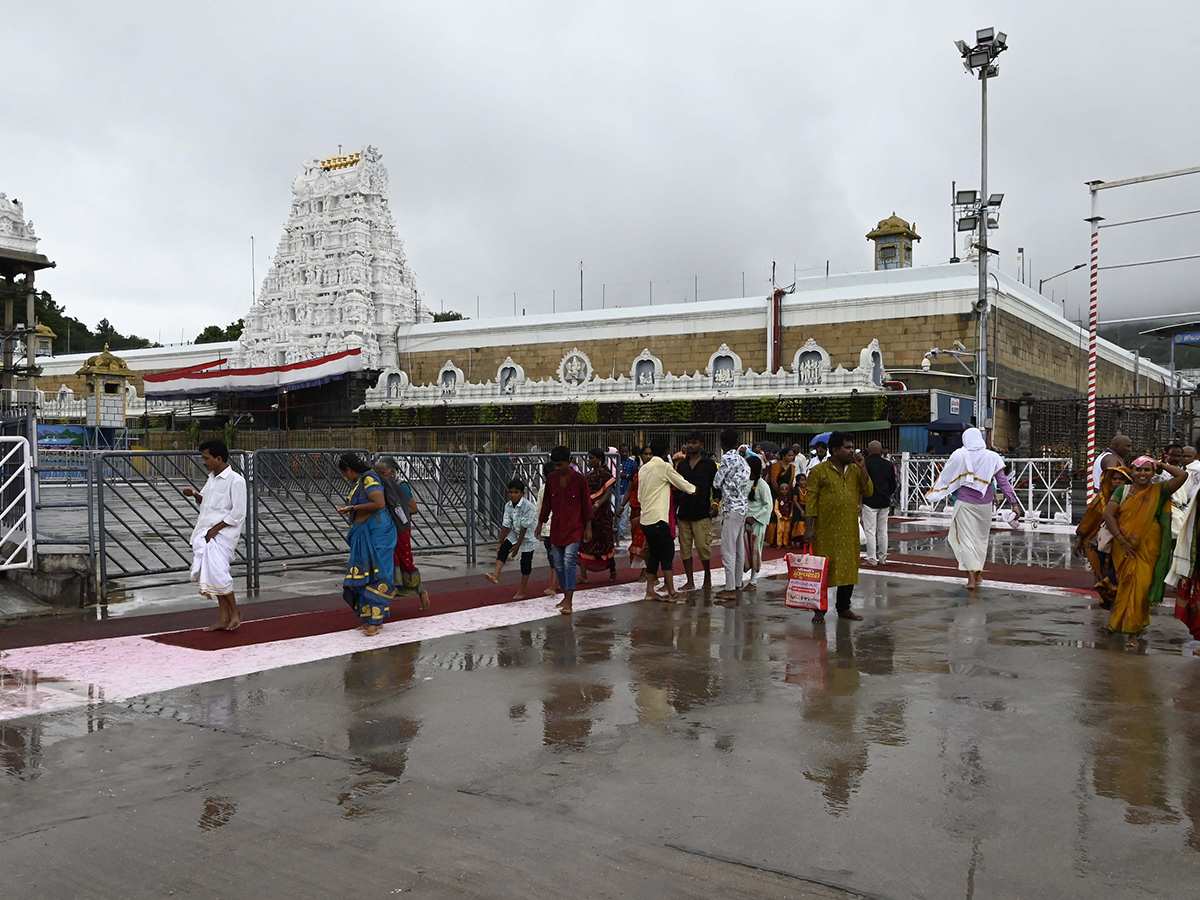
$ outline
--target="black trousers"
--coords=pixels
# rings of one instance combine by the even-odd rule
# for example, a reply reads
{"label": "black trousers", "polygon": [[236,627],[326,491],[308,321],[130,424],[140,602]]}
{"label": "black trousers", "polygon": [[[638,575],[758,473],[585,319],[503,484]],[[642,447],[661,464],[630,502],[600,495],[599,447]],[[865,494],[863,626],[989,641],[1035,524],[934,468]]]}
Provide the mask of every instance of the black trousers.
{"label": "black trousers", "polygon": [[836,611],[840,614],[850,609],[852,593],[853,595],[854,585],[841,585],[836,587]]}
{"label": "black trousers", "polygon": [[670,532],[669,524],[664,521],[642,526],[646,539],[646,571],[652,575],[657,575],[660,567],[666,572],[673,572],[674,540]]}

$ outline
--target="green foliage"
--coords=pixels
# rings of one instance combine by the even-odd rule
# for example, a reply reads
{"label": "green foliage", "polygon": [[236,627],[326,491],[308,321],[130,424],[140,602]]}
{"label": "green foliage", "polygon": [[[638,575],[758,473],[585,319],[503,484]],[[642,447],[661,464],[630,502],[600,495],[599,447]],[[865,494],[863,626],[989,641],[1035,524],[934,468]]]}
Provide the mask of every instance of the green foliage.
{"label": "green foliage", "polygon": [[106,318],[101,320],[94,332],[79,320],[67,315],[65,306],[60,306],[46,290],[35,294],[35,312],[38,323],[48,326],[57,335],[53,340],[53,350],[56,355],[71,353],[96,353],[102,351],[106,343],[112,351],[155,347],[159,345],[136,335],[122,335]]}
{"label": "green foliage", "polygon": [[885,395],[885,417],[893,423],[907,423],[928,422],[930,415],[930,404],[928,396],[923,394],[916,395],[902,392]]}
{"label": "green foliage", "polygon": [[238,430],[232,421],[226,421],[221,428],[221,436],[227,447],[233,448],[235,438]]}
{"label": "green foliage", "polygon": [[584,401],[579,404],[576,417],[576,424],[597,424],[599,420],[598,402],[594,401]]}
{"label": "green foliage", "polygon": [[198,445],[201,430],[199,421],[194,418],[189,421],[187,431],[190,444],[193,448]]}
{"label": "green foliage", "polygon": [[239,319],[224,328],[216,325],[207,326],[194,340],[194,344],[214,343],[235,340],[241,336],[244,328],[244,319]]}
{"label": "green foliage", "polygon": [[468,319],[462,313],[452,310],[435,313],[433,315],[433,322],[464,321]]}

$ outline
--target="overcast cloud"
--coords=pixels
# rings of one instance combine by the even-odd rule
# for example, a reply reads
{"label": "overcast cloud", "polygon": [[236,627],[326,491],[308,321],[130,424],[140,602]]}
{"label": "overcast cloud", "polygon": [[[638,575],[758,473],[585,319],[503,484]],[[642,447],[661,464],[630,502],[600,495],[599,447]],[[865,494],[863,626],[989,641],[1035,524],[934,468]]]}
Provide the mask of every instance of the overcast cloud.
{"label": "overcast cloud", "polygon": [[[999,78],[990,84],[990,190],[1006,193],[998,240],[1003,271],[1016,273],[1016,247],[1024,246],[1034,282],[1087,259],[1088,179],[1111,180],[1200,164],[1196,48],[1200,43],[1200,2],[873,3],[368,3],[32,3],[3,0],[5,89],[0,94],[0,190],[21,199],[57,269],[38,278],[72,314],[91,324],[107,316],[119,330],[171,342],[244,315],[251,302],[250,235],[255,235],[260,283],[287,219],[291,181],[305,159],[376,144],[390,172],[392,212],[427,304],[468,314],[512,315],[513,301],[531,313],[579,303],[579,262],[585,263],[586,303],[646,303],[652,280],[656,302],[692,296],[697,275],[701,299],[742,294],[765,294],[771,259],[786,283],[797,269],[861,271],[872,265],[865,233],[893,210],[919,228],[916,265],[944,262],[951,254],[949,182],[975,188],[979,177],[979,85],[962,71],[951,42],[990,24],[1010,35]],[[1101,317],[1195,310],[1200,260],[1105,273]],[[1104,232],[1102,263],[1200,253],[1200,215]],[[1112,220],[1200,207],[1200,176],[1104,193],[1102,213]],[[1050,284],[1073,316],[1087,294],[1082,270]]]}

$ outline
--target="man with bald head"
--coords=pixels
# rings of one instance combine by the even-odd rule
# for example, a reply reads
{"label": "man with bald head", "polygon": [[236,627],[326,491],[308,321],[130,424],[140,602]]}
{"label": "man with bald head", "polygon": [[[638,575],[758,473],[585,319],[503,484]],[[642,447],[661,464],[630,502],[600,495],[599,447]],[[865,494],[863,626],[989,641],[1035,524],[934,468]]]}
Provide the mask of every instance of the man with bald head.
{"label": "man with bald head", "polygon": [[866,562],[870,565],[886,565],[888,546],[888,517],[897,482],[894,464],[883,455],[883,447],[879,441],[872,441],[867,445],[866,467],[875,492],[863,501],[861,513],[865,540]]}
{"label": "man with bald head", "polygon": [[1093,465],[1092,474],[1092,493],[1099,492],[1103,472],[1110,468],[1124,466],[1131,460],[1132,442],[1130,438],[1122,434],[1118,434],[1113,437],[1108,448],[1098,456]]}

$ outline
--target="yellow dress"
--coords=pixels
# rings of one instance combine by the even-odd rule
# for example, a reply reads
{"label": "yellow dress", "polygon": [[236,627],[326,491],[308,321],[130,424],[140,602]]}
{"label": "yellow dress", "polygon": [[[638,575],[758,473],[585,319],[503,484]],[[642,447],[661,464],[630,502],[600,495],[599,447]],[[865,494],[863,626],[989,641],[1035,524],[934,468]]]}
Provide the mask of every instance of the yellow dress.
{"label": "yellow dress", "polygon": [[1117,577],[1117,589],[1110,618],[1110,631],[1127,634],[1138,634],[1150,625],[1150,605],[1161,602],[1169,554],[1170,541],[1170,499],[1163,496],[1161,483],[1154,483],[1134,493],[1129,485],[1122,485],[1113,492],[1112,501],[1120,503],[1116,517],[1121,531],[1131,538],[1138,538],[1133,554],[1127,554],[1119,542],[1114,540],[1112,547],[1112,558]]}
{"label": "yellow dress", "polygon": [[870,477],[864,477],[857,465],[850,463],[840,475],[831,460],[827,460],[809,471],[807,486],[807,515],[815,518],[817,526],[812,553],[828,558],[829,586],[854,585],[858,583],[859,558],[859,506],[862,498],[870,497],[874,492]]}

